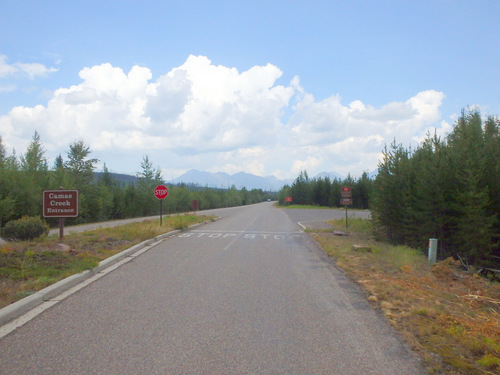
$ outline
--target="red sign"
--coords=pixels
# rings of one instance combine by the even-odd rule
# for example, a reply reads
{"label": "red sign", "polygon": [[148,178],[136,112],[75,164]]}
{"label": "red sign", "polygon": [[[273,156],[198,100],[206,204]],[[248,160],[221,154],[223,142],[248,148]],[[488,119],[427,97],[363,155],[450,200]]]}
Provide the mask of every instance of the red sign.
{"label": "red sign", "polygon": [[286,197],[285,200],[287,202],[292,202],[292,197]]}
{"label": "red sign", "polygon": [[47,190],[43,192],[43,217],[57,217],[61,218],[68,217],[78,217],[78,190]]}
{"label": "red sign", "polygon": [[341,188],[341,198],[350,198],[352,197],[351,192],[351,187],[350,187],[345,186]]}
{"label": "red sign", "polygon": [[168,194],[168,190],[166,186],[162,185],[159,185],[155,188],[154,193],[155,197],[158,199],[164,199],[166,198]]}

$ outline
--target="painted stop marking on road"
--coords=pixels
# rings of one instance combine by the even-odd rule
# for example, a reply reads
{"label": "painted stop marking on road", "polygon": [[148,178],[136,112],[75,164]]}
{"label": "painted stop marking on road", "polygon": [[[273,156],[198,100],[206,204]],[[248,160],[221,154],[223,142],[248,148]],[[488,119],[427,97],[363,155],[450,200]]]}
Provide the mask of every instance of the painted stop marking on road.
{"label": "painted stop marking on road", "polygon": [[162,185],[159,185],[155,188],[154,193],[155,197],[159,199],[164,199],[166,198],[168,194],[168,190],[166,186]]}

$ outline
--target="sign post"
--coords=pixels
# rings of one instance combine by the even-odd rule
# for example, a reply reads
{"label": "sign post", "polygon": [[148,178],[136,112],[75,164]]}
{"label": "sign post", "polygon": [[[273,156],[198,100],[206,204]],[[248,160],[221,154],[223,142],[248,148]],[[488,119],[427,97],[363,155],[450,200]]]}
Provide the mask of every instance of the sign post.
{"label": "sign post", "polygon": [[43,192],[43,217],[55,217],[59,218],[59,225],[60,239],[62,239],[64,235],[64,218],[69,217],[78,217],[78,190],[64,190],[47,190]]}
{"label": "sign post", "polygon": [[347,206],[353,204],[351,187],[345,186],[341,188],[341,200],[340,204],[345,206],[346,222],[346,231],[348,228],[348,210]]}
{"label": "sign post", "polygon": [[194,212],[195,215],[196,213],[199,209],[199,201],[197,200],[192,200],[191,202],[191,206]]}
{"label": "sign post", "polygon": [[155,197],[160,200],[160,226],[162,226],[162,205],[163,199],[165,199],[168,195],[168,190],[166,186],[162,185],[159,185],[155,188],[154,193]]}

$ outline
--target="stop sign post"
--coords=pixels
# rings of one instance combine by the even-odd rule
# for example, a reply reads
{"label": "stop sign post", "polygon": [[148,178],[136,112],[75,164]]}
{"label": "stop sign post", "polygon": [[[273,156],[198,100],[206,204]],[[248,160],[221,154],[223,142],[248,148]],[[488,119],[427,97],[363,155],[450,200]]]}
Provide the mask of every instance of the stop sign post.
{"label": "stop sign post", "polygon": [[166,186],[162,185],[159,185],[155,188],[154,193],[155,197],[160,200],[160,227],[162,224],[162,205],[163,199],[165,199],[168,195],[168,190]]}

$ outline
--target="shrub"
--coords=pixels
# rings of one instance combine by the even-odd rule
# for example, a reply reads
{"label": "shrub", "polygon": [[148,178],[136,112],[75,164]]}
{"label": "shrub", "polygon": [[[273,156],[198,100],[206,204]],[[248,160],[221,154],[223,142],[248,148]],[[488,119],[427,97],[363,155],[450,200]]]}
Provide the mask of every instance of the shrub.
{"label": "shrub", "polygon": [[8,240],[14,241],[17,240],[31,240],[49,232],[49,226],[39,217],[31,217],[25,216],[20,219],[8,222],[5,226],[0,232],[2,237]]}

